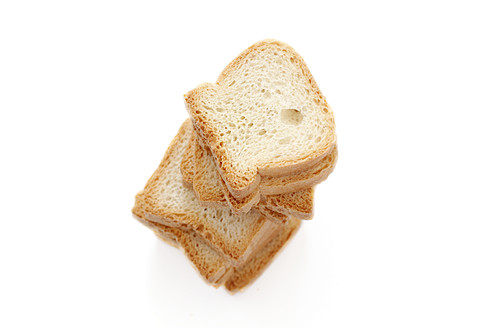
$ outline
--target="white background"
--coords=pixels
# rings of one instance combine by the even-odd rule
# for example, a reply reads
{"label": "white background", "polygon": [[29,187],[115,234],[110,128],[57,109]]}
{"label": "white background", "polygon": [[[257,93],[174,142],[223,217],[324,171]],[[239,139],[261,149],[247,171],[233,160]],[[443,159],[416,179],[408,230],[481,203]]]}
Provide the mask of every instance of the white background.
{"label": "white background", "polygon": [[[1,1],[0,6],[0,197],[2,211],[0,225],[0,327],[11,327],[492,327],[492,78],[491,7],[488,1],[342,1],[338,2],[282,1],[199,1]],[[161,242],[130,216],[135,193],[141,189],[159,162],[176,131],[186,116],[182,95],[202,82],[213,82],[224,67],[242,50],[263,38],[275,38],[291,44],[306,61],[335,114],[340,153],[336,171],[317,189],[315,219],[304,223],[297,235],[271,266],[248,290],[233,296],[205,285],[180,252]]]}

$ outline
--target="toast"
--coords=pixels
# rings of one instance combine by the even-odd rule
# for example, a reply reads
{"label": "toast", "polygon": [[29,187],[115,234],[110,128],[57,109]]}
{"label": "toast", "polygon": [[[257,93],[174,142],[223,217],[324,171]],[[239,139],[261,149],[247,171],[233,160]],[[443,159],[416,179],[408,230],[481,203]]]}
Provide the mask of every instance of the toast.
{"label": "toast", "polygon": [[190,120],[186,120],[173,140],[159,166],[147,183],[144,189],[144,200],[143,205],[146,218],[153,222],[190,231],[195,231],[206,242],[220,254],[231,260],[234,265],[242,264],[253,252],[271,239],[280,228],[280,226],[267,219],[255,210],[243,215],[234,215],[230,210],[210,208],[202,206],[196,198],[193,192],[185,187],[182,182],[183,178],[180,167],[183,156],[192,135],[193,128]]}
{"label": "toast", "polygon": [[303,59],[287,44],[273,40],[264,40],[255,44],[243,52],[226,67],[214,84],[208,83],[202,84],[184,95],[186,106],[197,132],[210,149],[221,175],[234,198],[241,199],[257,191],[262,177],[277,177],[299,172],[315,165],[331,152],[336,142],[335,127],[333,113],[313,78]]}

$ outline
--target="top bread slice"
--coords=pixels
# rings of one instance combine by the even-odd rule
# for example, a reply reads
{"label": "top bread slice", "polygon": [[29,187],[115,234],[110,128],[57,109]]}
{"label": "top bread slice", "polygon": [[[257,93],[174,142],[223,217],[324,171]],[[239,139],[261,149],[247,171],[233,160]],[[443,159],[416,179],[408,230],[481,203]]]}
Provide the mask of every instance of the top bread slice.
{"label": "top bread slice", "polygon": [[183,178],[180,171],[180,165],[185,151],[192,135],[192,125],[190,120],[186,120],[173,140],[159,166],[147,183],[144,190],[144,209],[147,218],[153,222],[195,231],[214,249],[231,260],[236,265],[243,263],[248,257],[252,255],[254,250],[259,248],[261,243],[265,243],[279,230],[280,226],[268,220],[255,210],[243,215],[235,215],[229,210],[204,207],[199,202],[192,191],[186,188],[182,182]]}
{"label": "top bread slice", "polygon": [[313,78],[303,59],[287,44],[273,40],[265,40],[255,44],[243,52],[224,69],[215,84],[205,83],[185,94],[185,103],[197,131],[210,148],[220,173],[233,196],[240,199],[255,191],[259,185],[261,176],[281,176],[300,171],[314,165],[331,152],[336,142],[335,127],[333,113]]}

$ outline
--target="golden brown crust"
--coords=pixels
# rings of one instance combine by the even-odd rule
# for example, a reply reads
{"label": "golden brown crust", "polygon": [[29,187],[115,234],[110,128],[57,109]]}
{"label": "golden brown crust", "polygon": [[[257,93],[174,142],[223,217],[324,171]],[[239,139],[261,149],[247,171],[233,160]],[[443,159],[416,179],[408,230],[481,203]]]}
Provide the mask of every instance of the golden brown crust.
{"label": "golden brown crust", "polygon": [[288,215],[286,215],[277,211],[267,206],[263,205],[258,205],[254,208],[262,214],[267,217],[271,220],[279,224],[284,224],[286,223],[288,219]]}
{"label": "golden brown crust", "polygon": [[204,242],[200,243],[201,237],[196,233],[148,221],[145,217],[143,207],[144,196],[142,191],[135,196],[135,206],[133,207],[132,212],[137,220],[152,230],[160,239],[173,246],[181,248],[194,267],[205,281],[216,287],[220,286],[225,282],[226,287],[229,291],[234,292],[244,288],[251,283],[263,272],[274,257],[292,236],[299,227],[300,221],[292,218],[272,239],[264,243],[258,247],[258,251],[246,262],[235,269],[230,262],[216,254],[216,256],[206,256],[207,251],[203,249]]}
{"label": "golden brown crust", "polygon": [[193,184],[193,179],[195,167],[193,153],[194,155],[194,143],[195,135],[193,134],[183,155],[183,159],[182,159],[180,167],[181,173],[183,177],[183,182],[186,187],[190,189]]}
{"label": "golden brown crust", "polygon": [[[203,164],[211,155],[207,147],[201,144],[198,137],[196,137],[194,146],[195,154],[194,160],[195,174],[193,178],[193,188],[198,197],[201,201],[205,199],[209,201],[203,205],[211,205],[215,200],[215,206],[229,206],[234,213],[238,214],[247,212],[252,208],[257,208],[267,205],[270,209],[259,211],[268,218],[275,222],[279,222],[279,218],[284,217],[280,222],[284,222],[288,215],[293,215],[298,218],[304,218],[308,219],[312,218],[313,191],[311,187],[294,193],[289,197],[284,197],[281,195],[272,195],[266,196],[262,201],[259,192],[250,194],[248,197],[238,200],[231,195],[221,177],[217,174],[216,181],[209,181],[208,175],[205,171],[209,168]],[[267,186],[281,187],[282,182],[287,185],[291,182],[296,183],[304,178],[307,184],[314,180],[308,172],[312,171],[314,175],[323,170],[323,161],[308,171],[303,172],[302,177],[295,176],[286,176],[281,178],[270,178],[267,182]],[[218,183],[221,188],[216,188],[210,193],[211,188],[204,188],[203,185],[209,185]],[[293,213],[289,213],[289,208],[295,209],[301,207],[307,210],[299,215],[298,211],[294,209]],[[291,205],[296,202],[300,202],[300,204]],[[288,202],[282,202],[288,199]],[[223,199],[227,200],[224,203]]]}
{"label": "golden brown crust", "polygon": [[[257,204],[253,206],[260,198],[259,194],[255,193],[242,200],[238,200],[232,197],[220,176],[221,175],[217,175],[217,181],[211,181],[206,172],[209,168],[203,163],[209,160],[211,155],[209,150],[205,146],[200,143],[199,138],[194,133],[195,137],[190,142],[194,142],[193,146],[188,145],[187,150],[194,149],[195,156],[191,159],[194,163],[190,165],[182,163],[181,168],[183,175],[192,176],[189,180],[192,180],[190,188],[194,190],[197,197],[204,206],[223,207],[230,207],[232,211],[237,214],[248,211],[253,208],[257,209],[262,204]],[[268,211],[260,211],[263,215],[275,222],[279,222],[278,217],[289,216],[288,210],[283,211],[283,214],[276,210],[277,206],[282,207],[281,201],[278,201],[274,204],[270,204]],[[308,207],[303,199],[298,198],[305,203],[296,206],[301,206]],[[297,200],[291,197],[288,202],[294,202]],[[310,189],[304,191],[308,194],[312,193]],[[301,191],[297,193],[301,196],[305,193]],[[292,206],[289,204],[285,204],[287,209]],[[189,172],[193,166],[195,172]],[[267,198],[276,198],[276,196],[268,196]],[[188,159],[183,156],[183,162]],[[215,184],[217,186],[210,187],[211,184]],[[297,213],[292,213],[298,218]]]}

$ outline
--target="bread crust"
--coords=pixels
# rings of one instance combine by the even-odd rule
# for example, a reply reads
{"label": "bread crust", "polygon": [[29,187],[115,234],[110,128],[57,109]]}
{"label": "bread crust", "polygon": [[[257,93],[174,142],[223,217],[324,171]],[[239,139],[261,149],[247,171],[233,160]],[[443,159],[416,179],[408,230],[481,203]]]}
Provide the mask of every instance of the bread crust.
{"label": "bread crust", "polygon": [[320,160],[317,164],[305,170],[299,171],[294,174],[287,175],[279,177],[266,177],[262,179],[262,182],[259,187],[262,195],[275,195],[296,192],[315,186],[328,178],[328,177],[333,171],[336,165],[338,158],[338,146],[335,144],[331,152]]}
{"label": "bread crust", "polygon": [[[257,193],[252,194],[247,198],[241,200],[237,200],[232,197],[219,174],[214,178],[218,181],[209,181],[212,177],[205,172],[200,172],[211,168],[207,165],[203,166],[201,161],[210,161],[206,156],[211,156],[210,152],[198,140],[198,136],[190,142],[195,142],[192,147],[188,146],[188,149],[194,148],[196,155],[194,159],[195,163],[192,165],[195,169],[194,176],[192,179],[192,187],[197,197],[205,206],[228,207],[236,213],[245,213],[249,211],[253,208],[258,210],[262,206],[266,205],[264,197]],[[269,209],[260,211],[265,216],[275,222],[279,223],[279,217],[286,216],[292,215],[297,218],[306,217],[305,213],[298,216],[297,212],[290,214],[287,209],[293,206],[289,203],[302,202],[296,206],[301,206],[312,209],[314,194],[310,187],[299,191],[295,193],[295,197],[290,197],[288,202],[282,203],[282,200],[287,198],[278,198],[282,195],[276,196],[267,196],[266,198],[271,198]],[[272,178],[271,181],[265,180],[271,185],[275,186],[275,181],[279,178]],[[297,181],[295,177],[287,176],[286,181]],[[277,181],[278,186],[285,180]],[[193,175],[187,171],[185,175]],[[207,195],[205,194],[211,190],[211,194]],[[212,183],[216,186],[211,188]],[[202,202],[205,198],[207,202]],[[283,207],[283,212],[279,209]],[[182,163],[181,168],[185,167]],[[183,157],[183,163],[186,158]]]}
{"label": "bread crust", "polygon": [[[307,220],[311,220],[313,216],[314,210],[314,188],[310,188],[308,192],[298,193],[300,192],[277,195],[274,197],[266,197],[264,202],[264,206],[270,209],[274,209],[280,213],[286,216],[291,216],[295,217],[299,219]],[[277,205],[280,203],[282,206]],[[296,201],[291,201],[294,199]]]}

